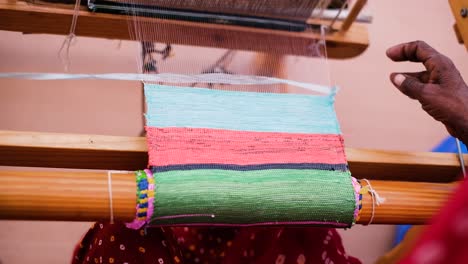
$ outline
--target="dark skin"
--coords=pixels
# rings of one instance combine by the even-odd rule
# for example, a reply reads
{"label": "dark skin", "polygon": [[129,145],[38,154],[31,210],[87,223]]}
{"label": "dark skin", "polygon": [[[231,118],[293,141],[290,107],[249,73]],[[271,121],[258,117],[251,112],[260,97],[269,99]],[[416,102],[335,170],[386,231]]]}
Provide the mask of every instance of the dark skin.
{"label": "dark skin", "polygon": [[461,140],[463,143],[468,144],[468,86],[451,60],[437,51],[426,43],[421,41],[415,41],[394,46],[387,50],[387,56],[394,61],[398,62],[403,61],[407,61],[423,63],[425,71],[409,73],[392,73],[390,76],[392,83],[404,94],[413,99],[418,100],[421,104],[423,109],[436,120],[443,123],[451,135]]}

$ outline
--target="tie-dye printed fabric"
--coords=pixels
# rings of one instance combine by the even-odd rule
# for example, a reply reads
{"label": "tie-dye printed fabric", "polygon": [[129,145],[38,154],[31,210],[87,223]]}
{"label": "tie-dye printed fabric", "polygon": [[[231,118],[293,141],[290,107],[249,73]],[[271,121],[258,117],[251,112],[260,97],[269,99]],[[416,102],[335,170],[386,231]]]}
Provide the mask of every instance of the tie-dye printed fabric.
{"label": "tie-dye printed fabric", "polygon": [[126,228],[123,223],[110,224],[96,223],[84,237],[74,252],[72,264],[98,263],[141,264],[165,264],[169,263],[178,264],[182,263],[191,264],[214,264],[218,263],[229,264],[255,263],[262,264],[304,264],[308,263],[317,264],[359,264],[360,261],[346,254],[339,235],[334,229],[320,228],[199,228],[179,227],[153,228],[136,230]]}

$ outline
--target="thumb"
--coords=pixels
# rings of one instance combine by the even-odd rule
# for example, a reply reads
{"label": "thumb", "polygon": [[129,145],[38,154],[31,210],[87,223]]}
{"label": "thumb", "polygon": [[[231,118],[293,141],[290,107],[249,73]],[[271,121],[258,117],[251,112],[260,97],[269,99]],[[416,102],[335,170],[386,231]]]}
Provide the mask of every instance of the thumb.
{"label": "thumb", "polygon": [[451,136],[458,138],[458,136],[455,129],[451,126],[447,124],[444,124],[447,130]]}
{"label": "thumb", "polygon": [[394,85],[404,94],[413,99],[417,99],[420,98],[424,88],[425,84],[423,83],[418,79],[412,76],[406,75],[399,73],[392,73],[390,77],[391,80]]}

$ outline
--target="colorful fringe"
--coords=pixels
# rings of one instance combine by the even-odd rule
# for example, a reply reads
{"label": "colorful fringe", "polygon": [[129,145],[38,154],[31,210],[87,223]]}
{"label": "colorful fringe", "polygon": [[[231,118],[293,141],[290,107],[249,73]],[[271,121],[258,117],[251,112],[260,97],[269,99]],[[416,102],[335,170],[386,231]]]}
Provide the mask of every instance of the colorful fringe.
{"label": "colorful fringe", "polygon": [[361,192],[362,188],[361,184],[358,180],[353,177],[352,176],[352,181],[355,195],[356,205],[354,213],[354,223],[360,219],[360,215],[362,208],[362,199],[363,195]]}
{"label": "colorful fringe", "polygon": [[136,217],[134,221],[125,225],[129,228],[139,229],[149,222],[154,212],[154,203],[155,187],[155,183],[153,175],[150,170],[142,170],[140,171],[136,171],[137,195]]}
{"label": "colorful fringe", "polygon": [[347,166],[343,143],[333,105],[335,95],[325,96],[221,91],[209,89],[174,87],[146,84],[145,91],[147,106],[147,130],[149,164],[157,182],[153,214],[142,212],[141,217],[151,217],[150,222],[156,225],[211,225],[234,226],[267,225],[326,225],[340,227],[350,227],[359,215],[358,186],[351,176]]}

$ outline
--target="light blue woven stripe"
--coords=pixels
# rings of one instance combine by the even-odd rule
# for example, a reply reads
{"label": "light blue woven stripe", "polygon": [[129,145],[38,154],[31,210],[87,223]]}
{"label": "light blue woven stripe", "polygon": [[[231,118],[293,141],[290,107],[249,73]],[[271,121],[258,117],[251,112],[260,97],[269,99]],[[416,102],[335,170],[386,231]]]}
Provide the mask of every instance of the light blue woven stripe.
{"label": "light blue woven stripe", "polygon": [[145,84],[145,92],[147,104],[147,125],[154,127],[180,127],[207,128],[267,132],[311,133],[324,134],[341,134],[334,109],[334,95],[324,96],[289,94],[257,93],[251,92],[237,92],[198,88],[173,87],[150,84]]}

